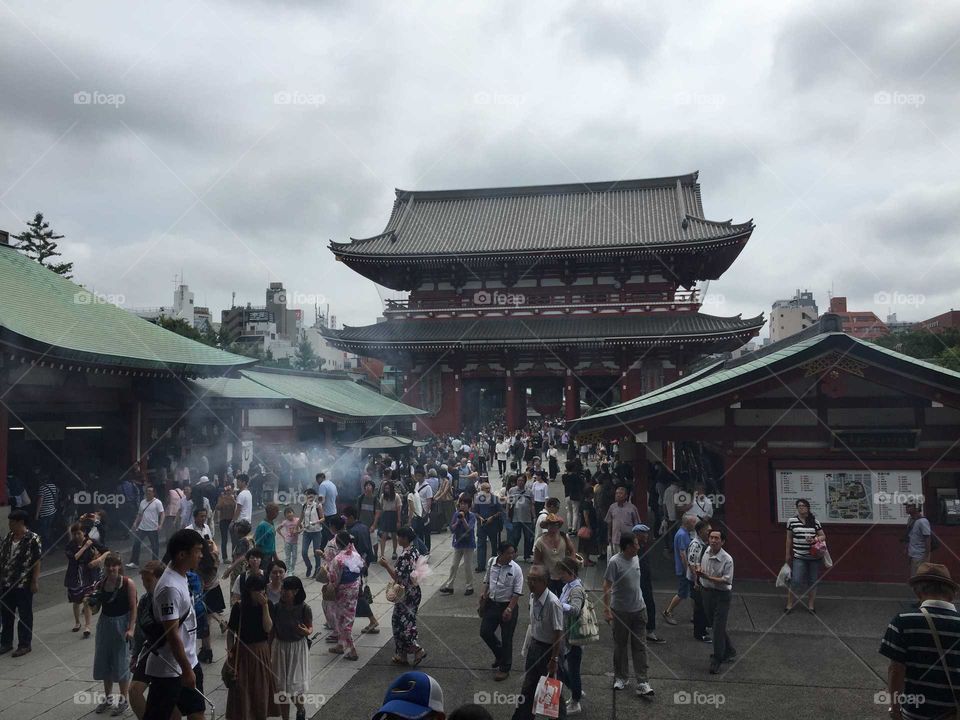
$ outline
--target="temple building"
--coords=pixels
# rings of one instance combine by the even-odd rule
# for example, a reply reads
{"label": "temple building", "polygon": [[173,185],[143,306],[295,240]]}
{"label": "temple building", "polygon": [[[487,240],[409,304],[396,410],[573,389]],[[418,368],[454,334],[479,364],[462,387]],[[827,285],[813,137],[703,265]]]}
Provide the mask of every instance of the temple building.
{"label": "temple building", "polygon": [[528,412],[574,420],[587,408],[600,408],[631,399],[679,378],[683,368],[707,354],[736,349],[758,334],[764,318],[719,317],[700,312],[702,297],[696,283],[718,279],[733,263],[751,236],[755,224],[705,219],[697,173],[679,176],[625,181],[421,192],[397,190],[393,209],[383,233],[329,246],[336,259],[377,284],[409,294],[404,301],[388,301],[383,323],[323,331],[332,345],[360,355],[378,357],[401,372],[403,402],[428,411],[418,432],[456,432],[502,416],[510,429],[523,425]]}

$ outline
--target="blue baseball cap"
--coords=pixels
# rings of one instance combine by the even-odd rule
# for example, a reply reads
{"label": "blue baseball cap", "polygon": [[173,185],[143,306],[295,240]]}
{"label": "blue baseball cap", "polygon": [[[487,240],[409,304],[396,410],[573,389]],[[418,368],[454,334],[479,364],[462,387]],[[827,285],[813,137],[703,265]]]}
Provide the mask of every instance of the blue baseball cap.
{"label": "blue baseball cap", "polygon": [[444,711],[442,690],[438,682],[432,677],[422,672],[413,671],[402,674],[393,681],[389,687],[384,698],[384,703],[375,716],[374,720],[382,713],[391,713],[407,720],[418,720],[427,716],[431,713]]}
{"label": "blue baseball cap", "polygon": [[646,524],[637,524],[633,526],[632,531],[634,533],[650,533],[650,528]]}

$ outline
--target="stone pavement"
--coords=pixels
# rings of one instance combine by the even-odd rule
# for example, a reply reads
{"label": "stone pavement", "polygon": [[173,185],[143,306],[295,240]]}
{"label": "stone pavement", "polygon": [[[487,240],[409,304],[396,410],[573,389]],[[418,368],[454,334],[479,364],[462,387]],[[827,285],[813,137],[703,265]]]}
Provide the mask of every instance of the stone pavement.
{"label": "stone pavement", "polygon": [[[650,647],[650,680],[657,693],[653,701],[639,700],[631,691],[614,695],[611,688],[612,654],[610,632],[604,624],[600,641],[586,648],[584,658],[585,718],[631,718],[654,712],[658,718],[689,717],[692,709],[699,717],[717,709],[745,718],[829,716],[839,718],[885,718],[885,706],[874,702],[874,694],[883,689],[886,666],[876,649],[888,619],[911,600],[905,586],[824,584],[818,602],[818,617],[804,613],[782,616],[783,596],[768,583],[737,582],[729,630],[740,657],[718,677],[707,674],[709,646],[693,641],[689,608],[678,610],[679,626],[658,625],[658,631],[669,643]],[[72,616],[64,600],[36,613],[34,651],[23,658],[0,657],[0,720],[71,720],[92,715],[91,693],[101,689],[92,679],[93,639],[85,640],[70,631]],[[440,680],[449,708],[478,700],[487,703],[495,718],[510,718],[509,695],[519,692],[520,674],[516,670],[507,682],[493,683],[489,651],[479,637],[476,598],[462,596],[462,575],[453,597],[436,594],[450,564],[449,536],[434,535],[434,572],[426,583],[420,615],[420,640],[430,653],[420,667]],[[379,635],[358,635],[359,663],[328,654],[325,643],[315,643],[311,655],[313,716],[364,720],[374,713],[390,680],[400,672],[390,664],[393,649],[390,628],[391,606],[382,600],[386,574],[375,566],[371,583],[383,629]],[[204,667],[208,695],[215,704],[218,718],[223,716],[226,694],[218,676],[226,646],[221,635],[214,630],[215,664]],[[657,583],[656,601],[662,610],[672,593],[669,580]],[[520,666],[519,649],[529,614],[524,600],[517,635],[516,667]],[[320,618],[319,584],[306,582],[315,617]],[[602,579],[598,567],[584,572],[587,587],[599,588]],[[660,578],[668,578],[662,561],[656,562]]]}

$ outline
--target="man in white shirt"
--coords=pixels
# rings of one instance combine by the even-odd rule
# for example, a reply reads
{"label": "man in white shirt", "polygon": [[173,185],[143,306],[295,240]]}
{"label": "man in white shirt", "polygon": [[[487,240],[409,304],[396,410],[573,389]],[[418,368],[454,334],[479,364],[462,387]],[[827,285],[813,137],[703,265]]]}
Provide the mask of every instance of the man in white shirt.
{"label": "man in white shirt", "polygon": [[701,482],[697,482],[695,486],[695,490],[692,504],[688,512],[695,515],[700,520],[710,520],[713,515],[713,502],[705,493],[705,485]]}
{"label": "man in white shirt", "polygon": [[[497,668],[494,678],[497,681],[507,680],[512,665],[513,639],[518,620],[517,605],[523,590],[523,576],[521,568],[514,560],[516,550],[512,543],[505,541],[498,546],[498,555],[492,559],[486,568],[479,608],[482,620],[480,630],[481,637],[493,653]],[[500,631],[500,639],[495,635],[498,627]]]}
{"label": "man in white shirt", "polygon": [[731,660],[737,653],[732,644],[726,630],[731,603],[734,568],[733,558],[723,549],[726,539],[726,532],[722,529],[711,530],[708,539],[708,548],[702,555],[696,574],[702,587],[704,609],[708,623],[713,629],[713,651],[710,664],[709,674],[719,674],[721,663]]}
{"label": "man in white shirt", "polygon": [[197,507],[193,509],[193,522],[185,527],[197,532],[206,540],[213,540],[213,533],[207,521],[208,515],[207,510],[203,507]]}
{"label": "man in white shirt", "polygon": [[[172,536],[168,544],[170,563],[158,581],[153,594],[153,612],[156,619],[163,624],[163,642],[146,659],[146,673],[150,680],[144,720],[168,720],[176,707],[187,720],[203,720],[205,709],[202,669],[198,661],[196,645],[197,620],[187,580],[186,573],[197,568],[202,554],[203,540],[196,532],[188,529],[181,529]],[[157,643],[148,640],[143,652]]]}
{"label": "man in white shirt", "polygon": [[411,526],[425,546],[429,555],[431,548],[431,535],[429,526],[434,493],[431,486],[424,476],[422,469],[418,468],[414,474],[416,482],[415,493],[420,502],[419,512],[411,515]]}
{"label": "man in white shirt", "polygon": [[236,496],[236,507],[234,517],[234,523],[244,519],[252,524],[253,501],[252,494],[248,488],[249,480],[246,474],[241,474],[237,476],[237,486],[239,490]]}
{"label": "man in white shirt", "polygon": [[508,461],[510,447],[510,443],[501,437],[495,445],[495,451],[498,467],[498,473],[501,478],[505,475]]}
{"label": "man in white shirt", "polygon": [[135,568],[139,567],[140,554],[142,543],[145,537],[149,541],[152,555],[152,559],[160,559],[159,544],[159,529],[164,523],[164,510],[162,502],[155,496],[155,488],[149,484],[145,488],[145,498],[141,501],[134,525],[136,536],[131,555],[131,561],[127,564],[127,568]]}

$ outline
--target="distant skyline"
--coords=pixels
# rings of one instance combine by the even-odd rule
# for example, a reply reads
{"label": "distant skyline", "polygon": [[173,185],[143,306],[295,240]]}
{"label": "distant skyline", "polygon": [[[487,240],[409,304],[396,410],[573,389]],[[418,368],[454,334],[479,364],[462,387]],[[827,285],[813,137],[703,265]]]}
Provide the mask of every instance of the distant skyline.
{"label": "distant skyline", "polygon": [[[11,0],[0,9],[0,62],[12,70],[0,75],[0,227],[16,235],[38,209],[65,239],[61,247],[77,281],[130,307],[164,305],[172,301],[173,277],[179,273],[217,320],[235,292],[238,302],[260,304],[268,283],[282,281],[293,296],[328,301],[341,324],[371,324],[395,292],[377,287],[333,260],[326,243],[377,234],[387,223],[395,188],[424,190],[632,179],[699,171],[706,217],[757,223],[750,243],[725,276],[709,285],[711,314],[755,316],[800,287],[812,289],[822,312],[830,287],[854,308],[916,321],[958,307],[960,103],[960,4],[873,4],[867,14],[857,2],[712,3],[671,5],[564,2],[352,5],[246,0],[140,5],[109,1],[92,5]],[[311,319],[313,302],[295,303]]]}

